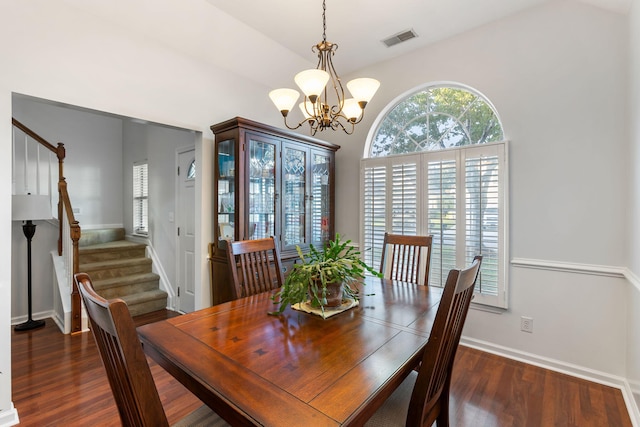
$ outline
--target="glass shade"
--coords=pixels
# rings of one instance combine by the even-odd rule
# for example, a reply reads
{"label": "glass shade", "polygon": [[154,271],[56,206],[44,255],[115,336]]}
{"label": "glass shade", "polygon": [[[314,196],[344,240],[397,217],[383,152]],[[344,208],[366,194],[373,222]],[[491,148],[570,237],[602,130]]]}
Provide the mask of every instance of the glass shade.
{"label": "glass shade", "polygon": [[380,81],[370,78],[360,78],[349,81],[347,84],[348,89],[353,96],[357,102],[363,101],[367,103],[372,99],[378,89],[380,85]]}
{"label": "glass shade", "polygon": [[300,103],[299,102],[299,107],[302,112],[305,119],[314,118],[313,113],[314,115],[314,104],[312,103],[308,100],[305,101]]}
{"label": "glass shade", "polygon": [[345,99],[342,111],[345,116],[349,119],[355,121],[360,118],[363,110],[358,103],[356,99],[353,98]]}
{"label": "glass shade", "polygon": [[284,111],[288,112],[292,109],[296,102],[299,97],[299,92],[293,89],[281,88],[270,91],[269,96],[280,112]]}
{"label": "glass shade", "polygon": [[324,89],[330,77],[330,76],[326,71],[318,69],[309,69],[296,74],[294,79],[296,83],[307,97],[316,100],[312,97],[316,97],[320,95]]}

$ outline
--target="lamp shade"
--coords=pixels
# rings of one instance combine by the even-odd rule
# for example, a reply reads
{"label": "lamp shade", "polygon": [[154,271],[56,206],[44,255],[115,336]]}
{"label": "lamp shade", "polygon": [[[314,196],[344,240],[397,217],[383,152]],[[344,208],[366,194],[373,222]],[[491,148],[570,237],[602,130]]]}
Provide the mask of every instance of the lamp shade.
{"label": "lamp shade", "polygon": [[308,69],[297,74],[294,78],[296,83],[305,94],[306,96],[310,98],[312,102],[315,102],[315,98],[321,94],[329,80],[330,76],[326,71],[318,69]]}
{"label": "lamp shade", "polygon": [[12,200],[12,220],[39,220],[52,218],[50,201],[48,195],[13,195]]}
{"label": "lamp shade", "polygon": [[358,78],[348,82],[347,86],[349,90],[355,99],[359,102],[363,101],[367,103],[370,101],[378,89],[380,85],[379,81],[371,78]]}
{"label": "lamp shade", "polygon": [[269,95],[272,101],[280,111],[284,111],[288,112],[292,109],[296,102],[299,97],[299,92],[293,89],[282,88],[270,91]]}
{"label": "lamp shade", "polygon": [[314,118],[315,111],[314,106],[315,104],[310,102],[309,100],[305,100],[304,102],[299,103],[299,107],[302,112],[305,119],[305,120],[309,119]]}
{"label": "lamp shade", "polygon": [[350,120],[355,121],[359,119],[362,113],[362,109],[354,98],[349,98],[344,101],[343,112],[346,117]]}

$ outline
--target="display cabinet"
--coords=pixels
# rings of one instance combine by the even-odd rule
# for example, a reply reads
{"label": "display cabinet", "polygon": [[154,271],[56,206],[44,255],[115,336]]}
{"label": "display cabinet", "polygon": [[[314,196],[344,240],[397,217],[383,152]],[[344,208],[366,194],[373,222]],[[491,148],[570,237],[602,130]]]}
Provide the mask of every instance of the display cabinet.
{"label": "display cabinet", "polygon": [[310,244],[320,247],[334,237],[335,171],[335,153],[339,146],[314,138],[237,117],[210,127],[215,136],[214,189],[214,241],[209,244],[213,304],[218,304],[232,299],[232,292],[226,250],[227,240],[240,240],[255,239],[273,236],[278,243],[285,273],[298,258],[296,246],[307,252]]}

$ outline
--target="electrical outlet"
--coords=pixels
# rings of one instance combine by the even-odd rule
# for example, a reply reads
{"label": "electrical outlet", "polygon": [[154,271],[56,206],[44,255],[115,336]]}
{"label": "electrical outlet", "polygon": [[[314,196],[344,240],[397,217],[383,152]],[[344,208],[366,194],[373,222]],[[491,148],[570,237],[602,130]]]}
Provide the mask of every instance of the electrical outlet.
{"label": "electrical outlet", "polygon": [[521,319],[521,331],[532,333],[533,331],[533,318],[529,317],[522,316]]}

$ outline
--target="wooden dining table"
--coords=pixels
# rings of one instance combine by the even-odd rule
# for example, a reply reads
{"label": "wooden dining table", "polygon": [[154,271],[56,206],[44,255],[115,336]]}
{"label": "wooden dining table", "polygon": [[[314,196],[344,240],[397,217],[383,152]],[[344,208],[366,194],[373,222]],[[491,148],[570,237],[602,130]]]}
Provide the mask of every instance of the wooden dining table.
{"label": "wooden dining table", "polygon": [[371,277],[359,284],[359,305],[329,318],[294,310],[289,307],[279,317],[267,314],[277,308],[271,298],[273,291],[240,299],[140,327],[138,331],[145,352],[205,403],[233,425],[258,425],[284,427],[351,426],[362,425],[418,364],[429,335],[441,295],[441,289]]}

